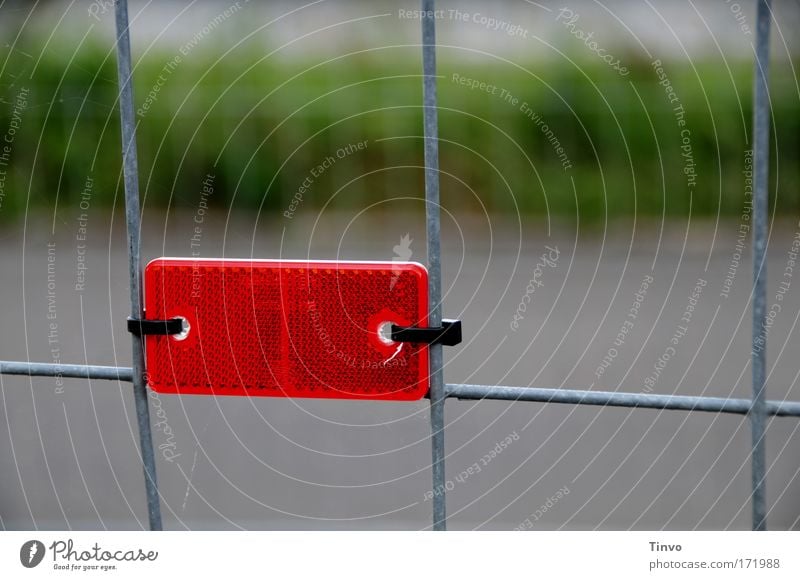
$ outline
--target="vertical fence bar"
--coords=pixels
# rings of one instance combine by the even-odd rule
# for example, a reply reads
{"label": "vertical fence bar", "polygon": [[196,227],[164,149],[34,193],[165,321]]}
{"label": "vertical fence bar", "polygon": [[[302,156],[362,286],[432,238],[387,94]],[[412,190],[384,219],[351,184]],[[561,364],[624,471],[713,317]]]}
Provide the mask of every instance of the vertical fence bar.
{"label": "vertical fence bar", "polygon": [[[118,77],[120,92],[120,105],[123,163],[129,263],[131,318],[143,319],[140,252],[140,215],[138,169],[136,142],[127,0],[115,0]],[[150,530],[162,530],[162,525],[147,395],[144,376],[143,338],[132,334],[132,350],[133,386],[142,460],[143,461]]]}
{"label": "vertical fence bar", "polygon": [[771,11],[771,0],[757,0],[757,24],[754,73],[753,134],[754,162],[753,238],[753,328],[752,371],[753,383],[752,406],[750,414],[752,433],[752,509],[754,530],[766,530],[766,465],[765,430],[767,418],[765,384],[766,352],[766,273],[769,158],[769,126],[768,83],[769,35]]}
{"label": "vertical fence bar", "polygon": [[[423,86],[425,181],[426,207],[427,253],[429,273],[429,326],[436,327],[441,325],[441,300],[440,221],[438,123],[437,103],[434,0],[422,0]],[[433,498],[433,530],[446,531],[445,449],[444,434],[444,414],[445,396],[443,374],[443,348],[441,344],[431,344],[430,349],[430,388]]]}

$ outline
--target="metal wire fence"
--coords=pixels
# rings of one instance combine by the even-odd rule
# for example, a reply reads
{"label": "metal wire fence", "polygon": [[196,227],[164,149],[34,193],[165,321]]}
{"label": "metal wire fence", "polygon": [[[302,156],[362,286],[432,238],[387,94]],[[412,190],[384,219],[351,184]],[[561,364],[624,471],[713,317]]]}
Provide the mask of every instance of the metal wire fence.
{"label": "metal wire fence", "polygon": [[[757,7],[753,103],[754,114],[752,130],[754,144],[752,334],[752,398],[744,399],[487,385],[446,384],[444,380],[442,344],[430,345],[430,402],[433,500],[433,530],[446,530],[445,439],[445,401],[449,398],[464,400],[496,400],[707,412],[748,415],[751,423],[752,523],[753,530],[766,530],[767,524],[765,426],[769,416],[800,417],[800,402],[766,400],[765,383],[767,328],[766,319],[766,269],[770,116],[768,88],[769,40],[772,0],[755,0]],[[441,325],[442,313],[439,178],[439,154],[436,56],[435,0],[421,0],[426,221],[429,280],[429,320],[432,327]],[[130,316],[135,319],[143,319],[142,272],[140,253],[140,208],[133,89],[127,0],[115,0],[116,40],[130,286]],[[132,334],[132,367],[120,367],[0,361],[0,374],[126,381],[133,384],[150,529],[163,529],[149,414],[142,335]]]}

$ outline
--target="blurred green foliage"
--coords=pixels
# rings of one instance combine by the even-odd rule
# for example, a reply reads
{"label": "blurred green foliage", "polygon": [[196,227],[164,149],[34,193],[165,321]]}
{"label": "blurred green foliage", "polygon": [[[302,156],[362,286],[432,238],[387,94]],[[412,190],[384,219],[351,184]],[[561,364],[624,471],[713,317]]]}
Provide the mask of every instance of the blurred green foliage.
{"label": "blurred green foliage", "polygon": [[[744,203],[744,163],[751,117],[751,62],[666,62],[665,70],[684,108],[697,181],[692,190],[687,186],[681,136],[673,107],[650,62],[628,58],[630,73],[626,78],[596,60],[554,64],[464,60],[442,48],[439,80],[442,189],[442,204],[487,211],[546,213],[587,222],[617,215],[738,215]],[[238,209],[284,212],[304,181],[307,185],[297,211],[323,206],[358,208],[399,196],[422,197],[421,83],[418,51],[412,47],[312,62],[285,61],[240,47],[222,55],[204,47],[185,56],[178,52],[149,52],[136,63],[135,74],[142,198],[147,206],[196,206],[206,174],[215,175],[214,204]],[[0,219],[16,215],[26,207],[76,207],[88,176],[93,179],[92,205],[110,205],[121,192],[119,131],[115,58],[109,47],[95,44],[73,51],[46,50],[34,65],[31,58],[12,54],[1,79],[0,134],[9,127],[20,87],[30,89],[19,132],[15,135]],[[786,74],[773,76],[772,201],[779,211],[797,211],[800,110],[796,85]],[[367,141],[366,149],[338,157],[336,151],[348,144]],[[454,82],[454,75],[488,84],[483,89]],[[329,168],[314,169],[331,156],[335,161]]]}

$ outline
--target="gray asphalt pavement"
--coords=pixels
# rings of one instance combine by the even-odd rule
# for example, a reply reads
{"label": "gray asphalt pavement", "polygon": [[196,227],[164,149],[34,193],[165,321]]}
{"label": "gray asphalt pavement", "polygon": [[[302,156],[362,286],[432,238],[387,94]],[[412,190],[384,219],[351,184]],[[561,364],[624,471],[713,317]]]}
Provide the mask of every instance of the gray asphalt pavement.
{"label": "gray asphalt pavement", "polygon": [[[622,223],[582,229],[538,220],[491,219],[459,214],[443,219],[444,313],[464,320],[465,343],[446,350],[446,380],[457,382],[747,397],[750,391],[750,246],[737,250],[739,222]],[[450,529],[749,529],[750,429],[746,417],[525,403],[447,401],[446,416],[448,509]],[[157,396],[150,399],[166,529],[425,529],[431,522],[428,403],[367,403],[342,401]],[[4,528],[136,529],[147,524],[131,387],[127,384],[3,376],[0,391],[0,522]],[[125,326],[127,288],[124,226],[121,218],[92,208],[81,225],[76,212],[60,211],[51,236],[52,216],[40,215],[2,230],[0,261],[0,359],[129,365],[130,349]],[[366,212],[360,215],[258,219],[251,215],[203,214],[198,250],[202,256],[391,260],[401,238],[409,233],[411,259],[424,262],[424,221],[420,215]],[[800,282],[788,268],[797,222],[775,224],[770,246],[768,303],[775,314],[769,336],[768,399],[798,399]],[[768,423],[768,520],[772,529],[800,528],[800,435],[795,418],[774,418]],[[190,256],[198,211],[187,209],[169,214],[145,211],[143,257]]]}

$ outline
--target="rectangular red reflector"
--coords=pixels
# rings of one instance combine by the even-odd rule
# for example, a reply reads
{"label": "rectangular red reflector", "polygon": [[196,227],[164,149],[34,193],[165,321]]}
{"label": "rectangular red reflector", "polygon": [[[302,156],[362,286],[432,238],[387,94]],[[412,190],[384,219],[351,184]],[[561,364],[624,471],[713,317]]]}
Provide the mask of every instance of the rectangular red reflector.
{"label": "rectangular red reflector", "polygon": [[145,319],[162,320],[178,317],[185,319],[182,335],[146,336],[145,342],[148,383],[158,393],[330,398],[376,400],[418,400],[429,390],[427,345],[392,342],[390,336],[391,324],[427,326],[427,271],[421,264],[406,262],[322,262],[161,258],[149,262],[144,273]]}

